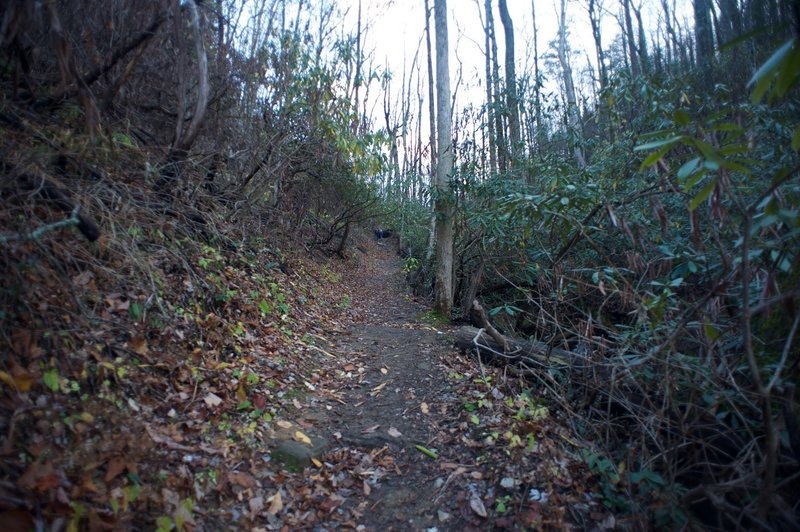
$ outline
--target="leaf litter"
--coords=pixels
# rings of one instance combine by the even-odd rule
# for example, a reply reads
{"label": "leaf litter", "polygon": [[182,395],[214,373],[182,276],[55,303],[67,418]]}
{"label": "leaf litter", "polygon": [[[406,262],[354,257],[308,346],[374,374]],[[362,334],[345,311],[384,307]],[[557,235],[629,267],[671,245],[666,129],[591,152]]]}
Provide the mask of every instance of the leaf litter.
{"label": "leaf litter", "polygon": [[[399,260],[387,247],[364,244],[366,251],[342,262],[314,260],[301,254],[292,257],[292,274],[260,269],[267,260],[257,254],[223,254],[205,279],[170,266],[168,253],[155,260],[162,292],[160,303],[171,317],[167,323],[143,322],[140,314],[150,296],[107,285],[103,271],[75,271],[69,280],[97,305],[92,327],[75,327],[81,310],[65,296],[58,276],[32,269],[28,299],[40,301],[38,322],[32,317],[14,332],[9,362],[1,371],[4,473],[0,493],[10,503],[0,510],[0,520],[33,529],[60,521],[72,529],[152,528],[285,530],[338,527],[365,530],[531,528],[599,527],[613,521],[591,494],[594,480],[579,457],[582,445],[525,385],[452,350],[445,330],[422,321],[425,306],[405,291]],[[288,440],[316,451],[301,468],[287,468],[272,458],[275,447]],[[210,281],[227,285],[237,295],[211,303],[196,301],[199,285]],[[278,293],[284,308],[280,316],[272,311]],[[52,336],[42,324],[68,332]],[[333,304],[347,294],[350,305]]]}

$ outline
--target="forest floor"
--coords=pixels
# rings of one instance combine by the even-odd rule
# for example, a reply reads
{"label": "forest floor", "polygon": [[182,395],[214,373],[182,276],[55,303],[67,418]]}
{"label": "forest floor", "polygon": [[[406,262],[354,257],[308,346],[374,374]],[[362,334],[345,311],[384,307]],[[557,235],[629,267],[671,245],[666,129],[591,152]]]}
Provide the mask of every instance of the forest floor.
{"label": "forest floor", "polygon": [[[161,530],[446,530],[610,528],[616,524],[596,494],[604,487],[587,467],[586,454],[592,447],[574,436],[546,389],[455,350],[451,326],[438,322],[423,302],[409,294],[395,241],[360,240],[343,260],[301,251],[276,262],[274,250],[221,250],[207,246],[177,262],[172,244],[136,238],[135,245],[146,251],[162,313],[152,303],[155,294],[128,286],[127,254],[93,257],[67,239],[49,260],[33,261],[40,249],[29,243],[15,249],[15,268],[3,282],[27,290],[22,297],[28,311],[16,317],[0,393],[0,522],[8,531],[66,527],[70,530],[156,529]],[[77,252],[85,256],[82,261],[64,260]]]}
{"label": "forest floor", "polygon": [[[288,525],[323,529],[343,525],[361,530],[459,530],[568,528],[570,523],[585,528],[587,519],[596,520],[595,527],[614,523],[584,491],[591,476],[578,458],[577,445],[521,381],[505,378],[500,370],[483,366],[473,357],[465,356],[454,348],[450,326],[436,322],[425,303],[410,295],[394,245],[389,241],[360,246],[361,250],[341,286],[350,294],[349,324],[326,339],[322,363],[326,374],[336,377],[317,393],[316,408],[309,410],[301,402],[296,422],[314,442],[326,446],[306,471],[302,484],[325,479],[330,483],[329,497],[321,506],[329,511],[288,516]],[[314,464],[323,466],[314,473]]]}

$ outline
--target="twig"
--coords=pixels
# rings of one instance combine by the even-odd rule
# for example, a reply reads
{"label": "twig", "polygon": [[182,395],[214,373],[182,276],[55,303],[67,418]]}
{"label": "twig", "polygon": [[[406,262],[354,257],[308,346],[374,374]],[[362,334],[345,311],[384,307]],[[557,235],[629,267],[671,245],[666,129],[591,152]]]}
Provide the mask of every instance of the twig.
{"label": "twig", "polygon": [[14,241],[33,241],[38,240],[47,232],[65,227],[74,226],[78,226],[80,223],[79,213],[80,205],[76,205],[72,211],[69,218],[45,225],[27,233],[18,233],[4,236],[0,236],[0,243],[5,244]]}

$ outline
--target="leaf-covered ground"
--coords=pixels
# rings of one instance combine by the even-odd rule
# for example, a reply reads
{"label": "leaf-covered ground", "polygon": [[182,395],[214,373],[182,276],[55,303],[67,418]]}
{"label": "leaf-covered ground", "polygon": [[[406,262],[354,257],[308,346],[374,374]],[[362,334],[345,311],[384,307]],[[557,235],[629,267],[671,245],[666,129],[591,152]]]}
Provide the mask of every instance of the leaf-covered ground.
{"label": "leaf-covered ground", "polygon": [[[615,525],[590,492],[599,490],[580,456],[587,446],[565,430],[543,394],[516,378],[453,349],[448,327],[437,323],[404,288],[402,264],[390,242],[365,241],[344,261],[300,254],[286,257],[265,251],[204,249],[192,258],[193,268],[176,266],[169,253],[152,258],[161,309],[157,320],[145,314],[152,307],[146,294],[128,292],[107,283],[102,269],[75,266],[50,277],[35,267],[15,272],[14,280],[28,276],[30,313],[18,315],[3,380],[0,519],[7,531],[46,527],[97,530],[128,528],[169,530],[274,529],[437,530],[575,528]],[[35,249],[19,248],[20,265]],[[197,298],[200,284],[214,297]]]}

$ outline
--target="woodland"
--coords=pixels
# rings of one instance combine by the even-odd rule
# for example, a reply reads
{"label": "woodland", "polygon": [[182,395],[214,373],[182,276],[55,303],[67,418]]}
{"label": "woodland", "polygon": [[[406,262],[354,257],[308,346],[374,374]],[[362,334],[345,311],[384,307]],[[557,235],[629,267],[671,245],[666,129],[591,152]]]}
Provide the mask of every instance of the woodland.
{"label": "woodland", "polygon": [[[4,530],[405,529],[380,517],[381,486],[404,470],[421,484],[436,475],[414,467],[439,468],[436,503],[458,492],[422,529],[797,529],[800,515],[800,347],[800,100],[800,4],[795,0],[566,0],[525,2],[527,27],[513,17],[507,0],[425,0],[417,55],[391,68],[372,50],[366,0],[8,0],[0,8],[0,518]],[[391,441],[405,430],[389,429],[387,446],[365,451],[364,442],[381,422],[340,440],[297,471],[268,461],[269,434],[291,427],[293,442],[312,446],[311,423],[284,421],[327,398],[337,409],[363,405],[333,383],[354,376],[373,399],[389,391],[362,376],[399,371],[410,387],[424,375],[338,358],[335,344],[366,350],[345,332],[354,326],[390,323],[391,311],[408,315],[407,363],[424,364],[425,349],[436,349],[442,385],[427,392],[453,404],[412,406],[437,420],[447,440],[415,439],[406,455]],[[466,101],[462,65],[451,56],[459,16],[480,20],[480,101]],[[536,35],[545,12],[557,15],[557,37],[544,45]],[[574,39],[574,17],[588,20],[592,34]]]}

